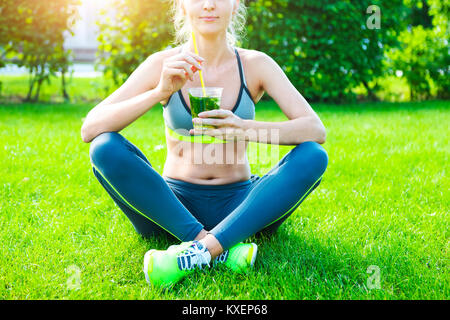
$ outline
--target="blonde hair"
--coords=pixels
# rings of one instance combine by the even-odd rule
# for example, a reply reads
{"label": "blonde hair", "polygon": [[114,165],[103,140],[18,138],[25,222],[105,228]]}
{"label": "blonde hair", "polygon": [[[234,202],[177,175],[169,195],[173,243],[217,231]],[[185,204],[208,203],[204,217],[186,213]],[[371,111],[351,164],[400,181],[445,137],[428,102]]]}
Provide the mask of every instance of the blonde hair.
{"label": "blonde hair", "polygon": [[[241,43],[244,39],[246,35],[246,29],[245,27],[247,15],[247,9],[244,2],[246,0],[240,0],[240,2],[235,14],[234,14],[230,23],[227,28],[226,38],[227,42],[231,46],[235,46],[239,42]],[[182,12],[181,5],[181,0],[172,0],[172,6],[170,12],[174,26],[175,30],[175,34],[174,45],[181,45],[187,42],[191,36],[191,28],[189,22],[185,18]]]}

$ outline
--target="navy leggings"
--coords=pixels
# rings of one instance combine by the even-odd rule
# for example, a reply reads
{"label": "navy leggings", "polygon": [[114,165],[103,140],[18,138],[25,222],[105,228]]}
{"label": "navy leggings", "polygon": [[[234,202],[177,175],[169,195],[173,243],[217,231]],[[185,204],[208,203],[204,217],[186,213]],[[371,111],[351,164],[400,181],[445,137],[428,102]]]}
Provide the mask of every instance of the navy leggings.
{"label": "navy leggings", "polygon": [[181,241],[192,241],[203,228],[215,236],[225,250],[255,234],[270,233],[276,230],[283,221],[291,215],[300,204],[320,183],[328,163],[327,153],[321,145],[315,142],[308,141],[295,146],[267,173],[261,177],[253,174],[249,180],[220,185],[201,185],[161,176],[153,167],[141,151],[118,132],[105,132],[96,137],[91,143],[89,152],[94,174],[104,188],[123,212],[127,215],[137,232],[145,237],[158,235],[162,233],[170,234]]}

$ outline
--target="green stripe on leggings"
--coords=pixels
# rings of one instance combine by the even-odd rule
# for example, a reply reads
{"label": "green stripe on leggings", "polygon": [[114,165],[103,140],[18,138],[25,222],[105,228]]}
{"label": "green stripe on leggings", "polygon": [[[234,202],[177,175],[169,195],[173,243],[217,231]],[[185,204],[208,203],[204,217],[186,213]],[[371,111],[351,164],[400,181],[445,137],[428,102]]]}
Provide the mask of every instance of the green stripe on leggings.
{"label": "green stripe on leggings", "polygon": [[292,207],[284,214],[274,221],[265,226],[263,229],[271,225],[279,220],[288,214],[295,210],[295,208],[306,196],[309,192],[323,176],[323,175],[316,180],[316,181],[305,193],[296,203],[293,207]]}
{"label": "green stripe on leggings", "polygon": [[176,238],[181,241],[181,239],[176,236],[166,229],[156,222],[149,218],[149,217],[142,213],[128,202],[114,187],[106,178],[96,166],[91,162],[91,165],[95,168],[97,172],[99,172],[102,177],[109,185],[120,197],[127,205],[140,214],[160,227]]}

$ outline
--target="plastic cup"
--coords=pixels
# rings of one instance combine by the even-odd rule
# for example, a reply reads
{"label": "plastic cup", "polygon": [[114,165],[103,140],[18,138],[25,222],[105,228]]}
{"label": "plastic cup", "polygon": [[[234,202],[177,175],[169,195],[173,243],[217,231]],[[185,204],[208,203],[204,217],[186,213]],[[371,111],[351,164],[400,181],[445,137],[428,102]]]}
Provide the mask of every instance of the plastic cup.
{"label": "plastic cup", "polygon": [[[217,87],[205,87],[206,96],[204,96],[202,87],[197,87],[188,89],[189,97],[191,108],[192,119],[198,118],[198,114],[202,112],[211,110],[220,109],[220,105],[223,88]],[[216,128],[214,126],[208,125],[194,124],[194,129],[212,128]]]}

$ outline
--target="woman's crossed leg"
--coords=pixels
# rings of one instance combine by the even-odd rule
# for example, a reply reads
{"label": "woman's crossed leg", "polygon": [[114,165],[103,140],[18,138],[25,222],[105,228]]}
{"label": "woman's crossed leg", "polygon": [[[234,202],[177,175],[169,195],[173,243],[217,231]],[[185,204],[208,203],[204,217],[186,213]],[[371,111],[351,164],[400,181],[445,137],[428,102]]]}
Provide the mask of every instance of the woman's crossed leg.
{"label": "woman's crossed leg", "polygon": [[[194,217],[173,191],[169,185],[159,173],[154,170],[150,163],[141,151],[117,132],[107,132],[101,134],[92,141],[90,149],[90,157],[94,174],[105,189],[133,224],[137,232],[144,236],[156,235],[167,232],[181,241],[188,241],[202,238],[203,244],[211,253],[207,253],[210,260],[244,240],[257,233],[276,230],[281,223],[287,219],[304,200],[319,184],[326,169],[328,161],[327,153],[318,143],[309,141],[296,146],[281,159],[276,166],[261,178],[253,179],[245,195],[236,207],[206,235],[203,223]],[[180,267],[183,261],[177,260]]]}

